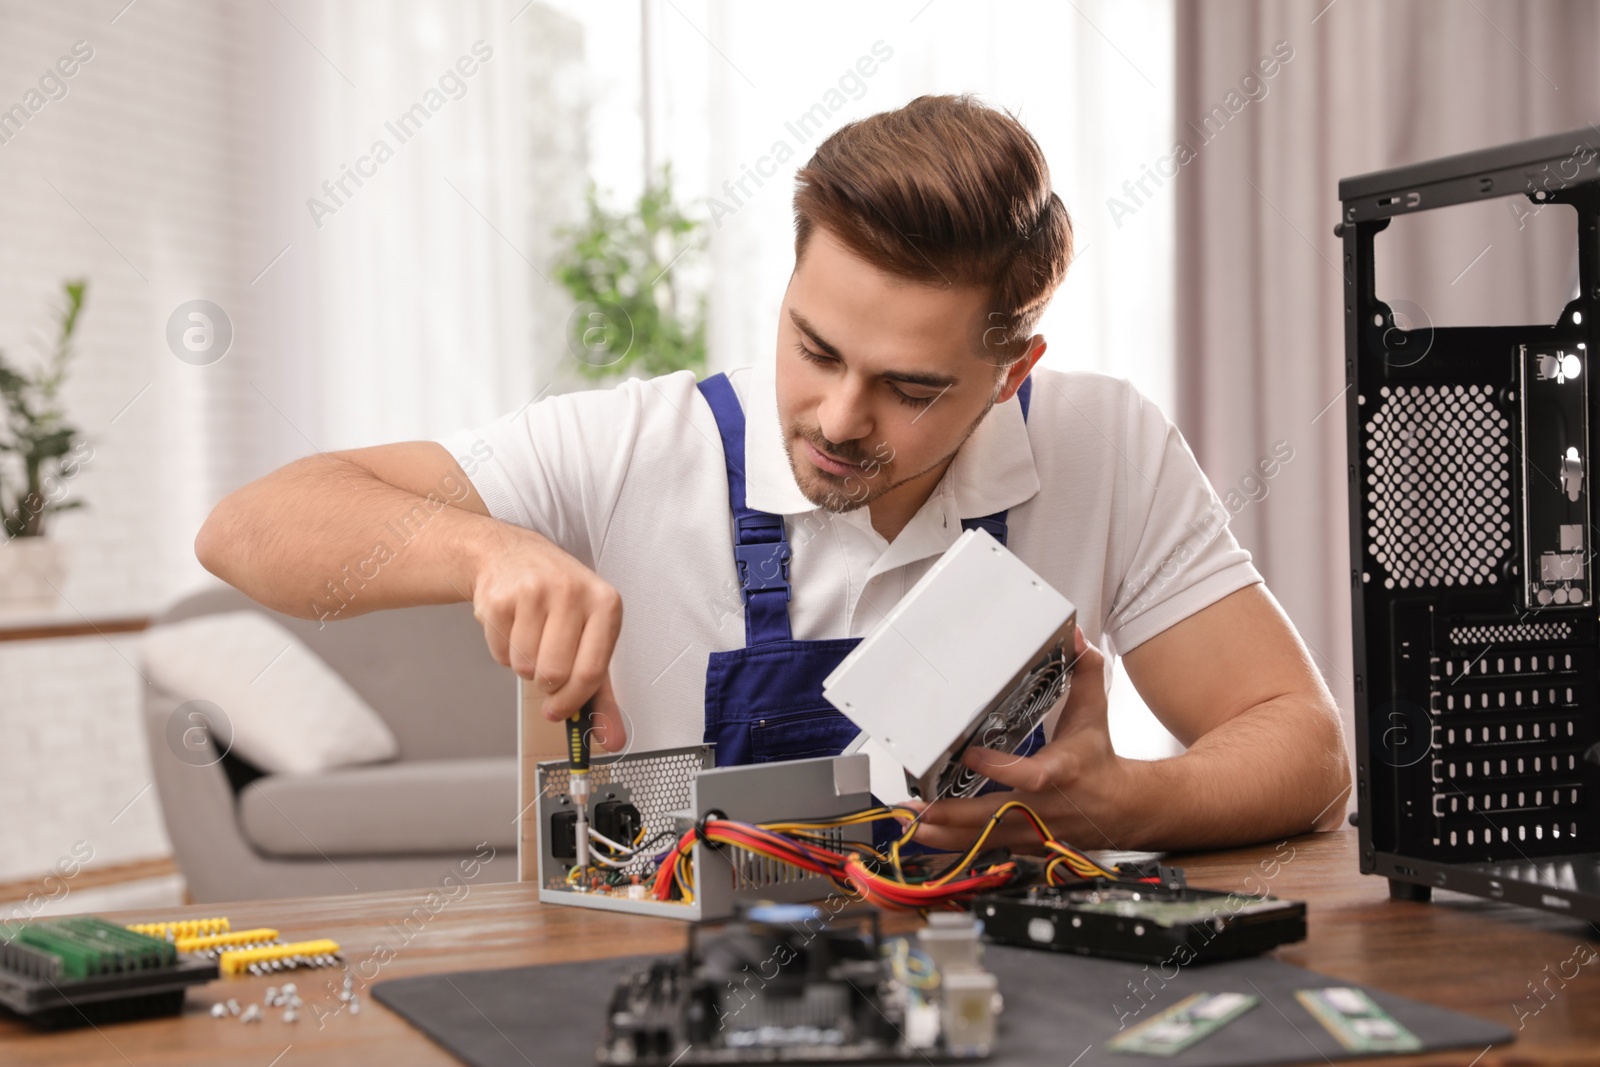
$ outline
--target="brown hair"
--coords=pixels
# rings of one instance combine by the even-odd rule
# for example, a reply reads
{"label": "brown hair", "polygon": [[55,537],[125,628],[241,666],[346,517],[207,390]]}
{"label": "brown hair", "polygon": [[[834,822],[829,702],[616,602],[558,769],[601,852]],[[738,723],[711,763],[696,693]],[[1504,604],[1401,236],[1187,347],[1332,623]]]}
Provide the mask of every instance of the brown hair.
{"label": "brown hair", "polygon": [[986,350],[999,350],[1006,362],[1014,360],[1069,267],[1073,244],[1071,221],[1063,203],[1051,190],[1048,166],[1037,141],[1013,116],[963,95],[922,95],[902,107],[845,125],[822,142],[798,175],[794,199],[796,264],[816,227],[824,228],[852,252],[881,270],[918,282],[990,286],[996,308],[983,340]]}

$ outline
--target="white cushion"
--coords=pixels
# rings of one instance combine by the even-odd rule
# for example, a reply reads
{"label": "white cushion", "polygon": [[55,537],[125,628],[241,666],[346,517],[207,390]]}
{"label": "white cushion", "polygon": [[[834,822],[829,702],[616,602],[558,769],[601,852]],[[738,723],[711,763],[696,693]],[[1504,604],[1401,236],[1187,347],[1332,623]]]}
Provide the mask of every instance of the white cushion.
{"label": "white cushion", "polygon": [[[205,700],[221,708],[232,728],[232,753],[268,773],[312,774],[334,768],[393,759],[398,753],[397,739],[381,718],[342,678],[279,623],[257,611],[245,610],[204,616],[153,628],[144,635],[143,654],[148,680],[184,700]],[[226,739],[225,727],[212,723],[213,733]]]}

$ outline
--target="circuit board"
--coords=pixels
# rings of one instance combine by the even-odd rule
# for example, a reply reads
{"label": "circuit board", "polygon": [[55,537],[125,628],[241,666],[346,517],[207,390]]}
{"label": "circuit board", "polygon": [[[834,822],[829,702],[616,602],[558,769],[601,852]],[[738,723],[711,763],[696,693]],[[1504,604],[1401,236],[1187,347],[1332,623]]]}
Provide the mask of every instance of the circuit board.
{"label": "circuit board", "polygon": [[692,932],[685,955],[657,960],[623,978],[613,992],[597,1051],[598,1062],[638,1067],[802,1061],[930,1060],[987,1057],[994,1044],[999,1000],[995,977],[978,965],[977,927],[969,915],[946,913],[915,938],[881,938],[876,913],[828,918],[820,909],[803,905],[758,905],[742,909],[740,919],[709,935]]}
{"label": "circuit board", "polygon": [[218,978],[218,962],[178,952],[172,943],[90,916],[76,916],[22,923],[0,923],[0,1006],[42,1028],[56,1028],[180,1013],[187,986]]}

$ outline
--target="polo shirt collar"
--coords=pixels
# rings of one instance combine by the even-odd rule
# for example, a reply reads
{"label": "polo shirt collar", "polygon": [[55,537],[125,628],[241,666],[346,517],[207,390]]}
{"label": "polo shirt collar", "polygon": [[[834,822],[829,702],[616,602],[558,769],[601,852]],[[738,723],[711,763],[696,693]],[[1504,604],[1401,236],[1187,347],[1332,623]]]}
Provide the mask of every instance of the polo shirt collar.
{"label": "polo shirt collar", "polygon": [[[915,527],[938,526],[942,533],[934,537],[944,544],[924,546],[941,552],[961,534],[958,522],[952,532],[947,521],[984,516],[1019,505],[1036,495],[1040,487],[1026,425],[1016,397],[993,407],[961,446],[938,486],[895,544]],[[773,514],[796,515],[820,510],[800,491],[787,457],[778,416],[774,361],[770,358],[756,362],[746,379],[750,383],[742,399],[746,418],[745,454],[748,507]],[[866,508],[848,514],[859,515],[870,530]]]}

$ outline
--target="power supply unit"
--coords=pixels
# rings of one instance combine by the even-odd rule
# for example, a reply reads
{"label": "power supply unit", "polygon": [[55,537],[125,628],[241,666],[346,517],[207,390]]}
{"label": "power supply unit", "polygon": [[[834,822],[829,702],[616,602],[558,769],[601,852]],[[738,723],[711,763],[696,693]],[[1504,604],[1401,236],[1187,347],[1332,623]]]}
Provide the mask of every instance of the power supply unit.
{"label": "power supply unit", "polygon": [[[824,680],[823,696],[863,730],[851,751],[863,751],[873,759],[872,790],[885,803],[895,803],[909,795],[925,799],[974,796],[987,781],[959,761],[972,744],[1007,753],[1015,752],[1069,692],[1075,649],[1076,607],[985,531],[977,528],[964,533]],[[892,779],[903,771],[904,783]]]}
{"label": "power supply unit", "polygon": [[[534,816],[538,824],[536,873],[541,902],[694,921],[729,918],[740,901],[801,902],[830,896],[833,886],[825,877],[736,846],[714,846],[699,840],[691,848],[691,897],[660,901],[647,892],[646,880],[658,869],[662,855],[686,833],[712,816],[756,823],[787,819],[840,816],[872,807],[867,756],[856,754],[720,768],[714,766],[714,746],[704,745],[599,758],[590,767],[592,825],[603,834],[608,822],[629,828],[646,846],[660,838],[665,843],[631,852],[631,858],[610,865],[615,872],[611,882],[572,880],[576,850],[565,828],[573,812],[567,760],[539,762]],[[869,824],[817,831],[817,843],[835,848],[872,842]]]}

